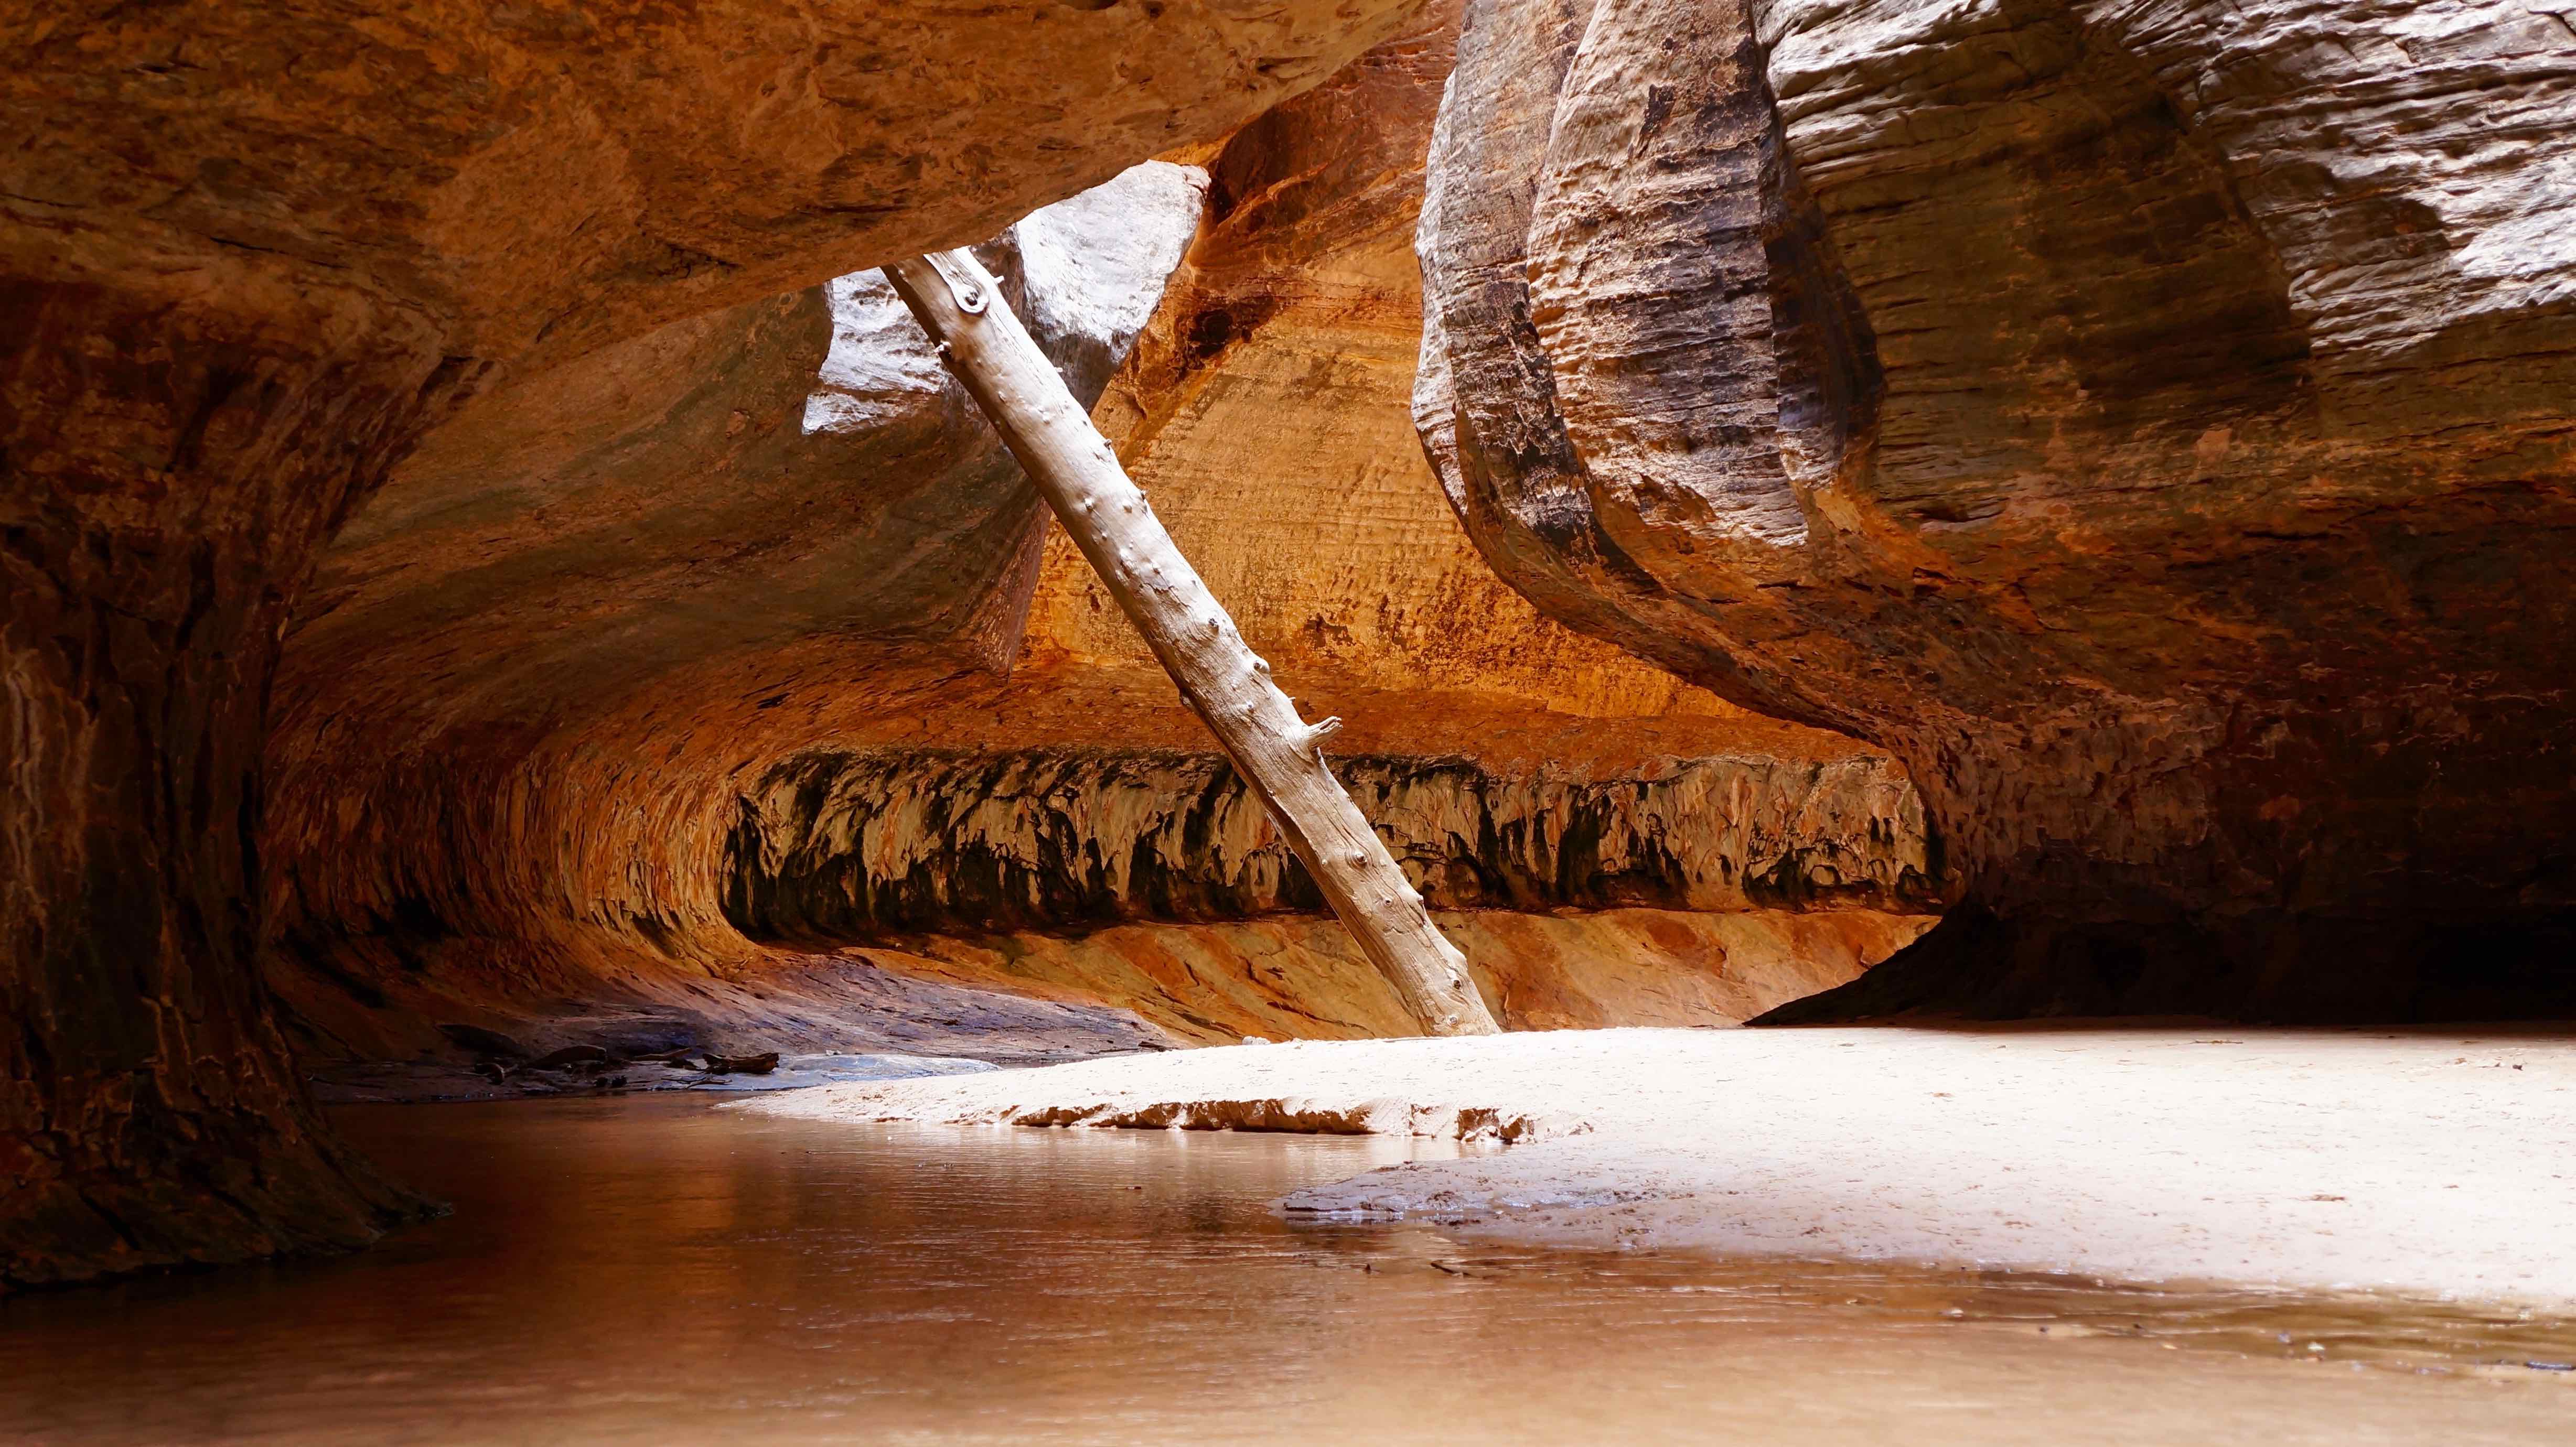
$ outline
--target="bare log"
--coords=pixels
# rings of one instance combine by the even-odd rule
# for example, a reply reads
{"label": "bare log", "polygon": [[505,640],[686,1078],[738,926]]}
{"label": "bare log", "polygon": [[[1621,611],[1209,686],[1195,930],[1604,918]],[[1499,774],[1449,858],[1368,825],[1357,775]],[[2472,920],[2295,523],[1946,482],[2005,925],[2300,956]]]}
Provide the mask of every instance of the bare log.
{"label": "bare log", "polygon": [[1462,953],[1444,937],[1372,827],[1330,771],[1319,744],[1339,720],[1306,724],[1157,519],[1144,496],[1011,311],[991,277],[967,251],[956,249],[888,265],[884,273],[941,350],[942,358],[976,400],[1120,605],[1284,833],[1331,906],[1428,1034],[1489,1034],[1499,1029],[1472,982]]}

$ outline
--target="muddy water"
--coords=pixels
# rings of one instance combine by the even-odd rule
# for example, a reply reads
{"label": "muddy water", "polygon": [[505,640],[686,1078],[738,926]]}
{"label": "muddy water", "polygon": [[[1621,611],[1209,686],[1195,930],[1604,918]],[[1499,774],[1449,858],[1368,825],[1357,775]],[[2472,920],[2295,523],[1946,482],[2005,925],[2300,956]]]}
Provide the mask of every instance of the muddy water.
{"label": "muddy water", "polygon": [[1775,1443],[2558,1443],[2576,1440],[2576,1377],[2522,1365],[2576,1357],[2576,1328],[2563,1321],[2431,1306],[2102,1290],[2077,1283],[1498,1250],[1417,1227],[1310,1226],[1278,1220],[1265,1203],[1294,1187],[1445,1147],[1379,1140],[1127,1132],[832,1127],[713,1111],[708,1101],[659,1098],[348,1110],[345,1126],[382,1159],[456,1203],[456,1215],[374,1252],[332,1263],[171,1278],[0,1302],[0,1441],[63,1444],[219,1442],[368,1443],[1099,1441],[1737,1441]]}

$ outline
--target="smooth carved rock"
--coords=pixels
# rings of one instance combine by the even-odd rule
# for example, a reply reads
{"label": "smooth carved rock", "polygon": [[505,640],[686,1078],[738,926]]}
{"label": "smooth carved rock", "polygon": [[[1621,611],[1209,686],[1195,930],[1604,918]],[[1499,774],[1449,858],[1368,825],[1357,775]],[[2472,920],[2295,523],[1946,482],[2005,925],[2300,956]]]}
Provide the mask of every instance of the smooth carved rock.
{"label": "smooth carved rock", "polygon": [[0,586],[0,728],[13,753],[0,792],[0,852],[16,862],[0,913],[0,1168],[0,1282],[360,1241],[413,1206],[351,1176],[293,1081],[250,961],[263,933],[261,749],[280,638],[319,549],[423,436],[506,373],[528,377],[711,311],[746,306],[894,256],[973,240],[1154,153],[1212,138],[1332,72],[1408,18],[1414,1],[1245,5],[1196,0],[1092,9],[1039,0],[961,7],[712,3],[641,11],[434,2],[386,16],[331,6],[50,7],[0,38],[0,312],[0,519],[9,539]]}
{"label": "smooth carved rock", "polygon": [[969,244],[1158,152],[1212,138],[1327,76],[1405,23],[1421,0],[1258,4],[1189,0],[1093,7],[1038,0],[969,5],[787,4],[726,0],[637,11],[433,0],[390,20],[316,3],[172,14],[76,0],[10,32],[0,114],[24,143],[4,163],[12,272],[67,284],[136,285],[145,262],[181,269],[153,284],[205,306],[229,290],[240,318],[290,338],[299,297],[358,297],[382,319],[404,316],[458,357],[542,366],[683,317],[761,299],[927,247]]}
{"label": "smooth carved rock", "polygon": [[[1315,903],[1199,724],[1061,534],[1048,546],[1025,636],[1016,631],[1034,500],[890,295],[864,274],[831,284],[831,341],[816,384],[817,295],[683,325],[497,396],[431,440],[333,547],[287,653],[271,847],[283,940],[278,975],[317,1056],[406,1056],[426,1020],[489,1010],[506,1029],[524,1014],[634,990],[729,1029],[793,1029],[758,1002],[814,968],[800,952],[880,943],[896,932],[1090,928],[1111,919],[1194,924]],[[1752,718],[1534,612],[1474,557],[1430,485],[1405,407],[1419,314],[1410,236],[1455,14],[1428,23],[1242,131],[1209,160],[1218,199],[1141,341],[1095,410],[1187,552],[1311,715],[1347,715],[1336,759],[1354,758],[1434,902],[1532,908],[1919,910],[1928,869],[1916,802],[1893,766],[1837,739]],[[1147,224],[1166,202],[1105,188],[1018,227],[1015,301],[1086,392],[1133,336],[1142,307],[1117,269],[1147,231],[1180,243],[1195,214]],[[1561,994],[1616,965],[1624,934],[1566,925],[1496,966],[1519,994]],[[1921,926],[1891,914],[1797,977],[1829,984]],[[867,1044],[878,995],[808,992],[792,1012]],[[1224,824],[1195,840],[1149,824],[1198,812]],[[1147,166],[1118,183],[1168,188],[1180,170]],[[1118,879],[1091,893],[1092,855]],[[1119,872],[1150,835],[1143,875]],[[721,980],[720,1006],[685,991]]]}
{"label": "smooth carved rock", "polygon": [[[998,662],[1015,647],[1038,560],[1043,505],[881,275],[870,268],[785,296],[689,320],[502,389],[429,437],[325,553],[291,636],[279,687],[280,857],[293,863],[299,815],[362,792],[352,777],[432,755],[459,735],[530,722],[556,733],[626,696],[656,671],[842,635],[939,647],[967,662]],[[1095,396],[1133,344],[1196,225],[1206,178],[1191,168],[1147,162],[1090,191],[1032,214],[980,249],[1076,388]]]}
{"label": "smooth carved rock", "polygon": [[[720,850],[746,773],[883,711],[912,714],[954,674],[1001,668],[1016,648],[1039,557],[1043,506],[882,276],[870,270],[784,298],[685,322],[512,388],[431,438],[326,555],[281,671],[269,831],[277,981],[321,1054],[397,1055],[437,1011],[687,993],[680,981],[792,970],[732,931],[718,909]],[[1198,220],[1204,173],[1154,161],[1025,219],[980,251],[1079,397],[1096,397],[1150,315]]]}
{"label": "smooth carved rock", "polygon": [[2576,894],[2576,613],[2576,32],[2555,16],[2503,5],[1922,3],[1480,0],[1471,11],[1434,145],[1419,245],[1428,295],[1416,421],[1453,503],[1490,561],[1551,615],[1675,668],[1740,703],[1886,745],[1921,787],[1962,908],[1914,950],[1808,1014],[1937,1004],[1990,1012],[2205,1009],[2295,1015],[2492,1013],[2570,997],[2563,944]]}

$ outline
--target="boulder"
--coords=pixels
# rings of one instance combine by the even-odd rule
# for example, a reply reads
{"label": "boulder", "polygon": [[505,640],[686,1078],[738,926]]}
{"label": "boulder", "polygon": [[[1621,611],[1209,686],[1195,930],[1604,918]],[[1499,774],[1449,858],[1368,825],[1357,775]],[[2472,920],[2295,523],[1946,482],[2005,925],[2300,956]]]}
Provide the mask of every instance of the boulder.
{"label": "boulder", "polygon": [[1932,935],[1849,988],[1777,1019],[1935,1008],[1990,1015],[2185,1011],[2319,1019],[2494,1015],[2576,1005],[2567,949],[2576,890],[2576,383],[2576,34],[2546,15],[2468,1],[2238,5],[1779,0],[1474,0],[1433,144],[1419,242],[1427,303],[1416,421],[1452,503],[1493,567],[1553,617],[1666,665],[1741,705],[1883,745],[1920,788],[1955,909]]}

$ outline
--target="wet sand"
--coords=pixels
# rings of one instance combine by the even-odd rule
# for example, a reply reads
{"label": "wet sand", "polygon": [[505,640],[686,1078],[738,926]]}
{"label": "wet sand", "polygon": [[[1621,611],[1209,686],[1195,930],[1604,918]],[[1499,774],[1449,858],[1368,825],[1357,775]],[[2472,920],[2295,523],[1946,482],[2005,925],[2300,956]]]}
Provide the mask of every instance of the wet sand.
{"label": "wet sand", "polygon": [[837,1122],[1170,1126],[1499,1138],[1520,1144],[1484,1158],[1401,1165],[1290,1193],[1285,1208],[1308,1219],[1424,1219],[1514,1242],[2066,1273],[2115,1281],[2204,1283],[2566,1305],[2576,1302],[2576,1037],[2530,1033],[2270,1031],[2194,1028],[1631,1030],[1517,1034],[1479,1039],[1257,1044],[967,1076],[787,1092],[731,1108]]}

